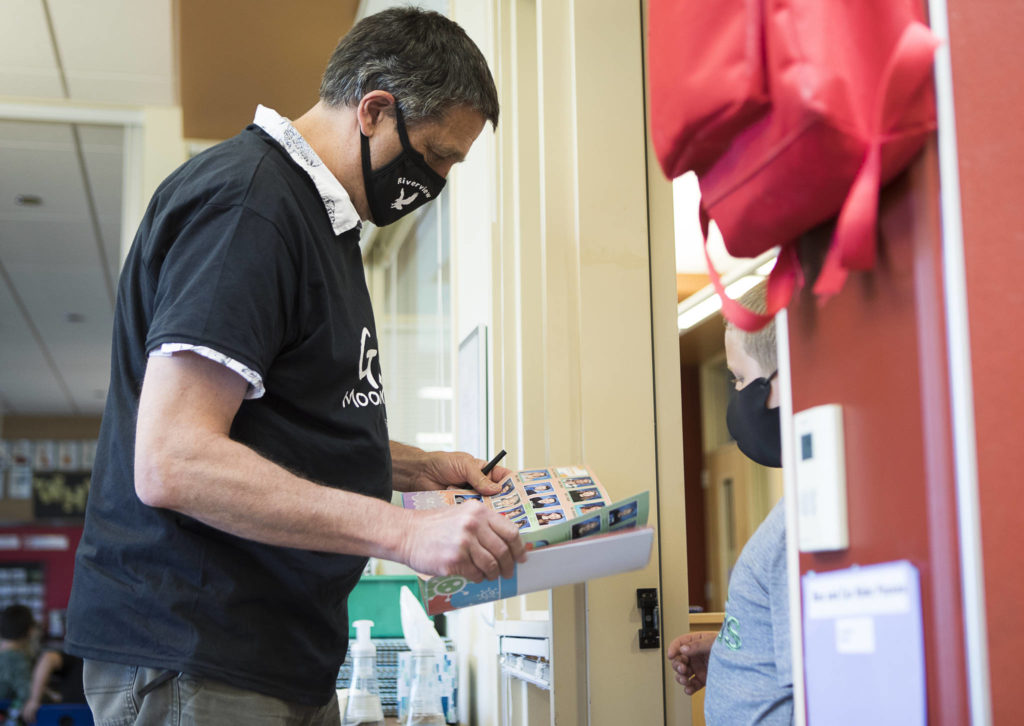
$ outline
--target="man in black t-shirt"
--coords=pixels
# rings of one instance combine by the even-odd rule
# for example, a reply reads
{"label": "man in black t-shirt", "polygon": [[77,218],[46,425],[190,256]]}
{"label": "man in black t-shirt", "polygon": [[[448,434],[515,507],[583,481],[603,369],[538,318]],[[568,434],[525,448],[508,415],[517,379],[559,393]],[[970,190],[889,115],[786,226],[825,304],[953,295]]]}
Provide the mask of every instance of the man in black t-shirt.
{"label": "man in black t-shirt", "polygon": [[84,658],[85,694],[99,723],[339,723],[333,683],[347,648],[347,598],[370,555],[402,562],[423,573],[462,575],[474,581],[508,575],[526,555],[515,525],[476,502],[420,513],[389,505],[391,490],[439,489],[467,483],[483,493],[494,493],[508,469],[481,473],[482,462],[466,454],[431,453],[389,441],[375,326],[358,243],[361,219],[385,226],[438,195],[452,166],[465,157],[486,122],[498,123],[497,93],[485,60],[460,27],[438,14],[403,7],[367,17],[340,41],[325,72],[318,103],[293,123],[261,105],[247,130],[185,163],[161,184],[149,204],[120,278],[115,316],[111,380],[69,608],[66,651]]}

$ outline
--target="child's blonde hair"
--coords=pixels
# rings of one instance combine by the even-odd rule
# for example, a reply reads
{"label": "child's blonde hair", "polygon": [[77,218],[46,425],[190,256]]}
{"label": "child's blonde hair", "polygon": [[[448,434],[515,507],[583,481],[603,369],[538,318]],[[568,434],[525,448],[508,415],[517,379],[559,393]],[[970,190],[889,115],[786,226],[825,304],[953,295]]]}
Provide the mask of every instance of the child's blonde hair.
{"label": "child's blonde hair", "polygon": [[[727,322],[726,326],[736,331],[741,337],[744,349],[761,367],[766,376],[777,371],[777,356],[775,323],[774,319],[760,330],[752,333],[743,330]],[[762,282],[738,298],[739,303],[757,313],[762,314],[766,311],[766,283]]]}

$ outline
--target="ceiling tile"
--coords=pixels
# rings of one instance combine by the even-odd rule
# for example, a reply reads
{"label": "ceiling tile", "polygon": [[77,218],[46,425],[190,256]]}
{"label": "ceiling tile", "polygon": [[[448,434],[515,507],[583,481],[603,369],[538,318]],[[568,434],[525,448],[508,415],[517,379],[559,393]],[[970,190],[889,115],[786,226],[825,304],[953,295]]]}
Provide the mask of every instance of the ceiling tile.
{"label": "ceiling tile", "polygon": [[0,28],[0,95],[13,96],[31,96],[48,98],[63,97],[63,92],[47,26],[42,0],[4,0],[2,7],[4,16]]}
{"label": "ceiling tile", "polygon": [[34,376],[31,369],[27,369],[19,374],[18,368],[0,372],[0,388],[7,404],[5,415],[21,414],[26,415],[78,415],[71,407],[63,389],[54,377],[48,373],[50,369],[46,368]]}
{"label": "ceiling tile", "polygon": [[[44,217],[51,215],[84,217],[88,211],[80,169],[72,140],[69,126],[58,124],[39,124],[52,134],[49,141],[25,141],[4,143],[0,140],[0,196],[0,217],[7,218],[13,215],[19,218],[25,215]],[[15,201],[19,194],[33,194],[42,198],[42,206],[33,208],[19,207]]]}
{"label": "ceiling tile", "polygon": [[[8,322],[0,328],[0,394],[14,413],[97,414],[105,401],[95,393],[106,390],[112,322],[112,303],[104,275],[71,126],[66,124],[0,121],[0,252],[0,258],[58,370],[56,377],[18,308],[10,300],[0,313]],[[116,280],[120,236],[123,159],[123,130],[119,127],[79,125],[77,129],[109,265],[109,278]],[[18,193],[39,194],[44,204],[37,208],[18,206],[14,199]],[[69,311],[84,315],[84,322],[72,325],[66,318]],[[71,400],[60,381],[66,384]]]}
{"label": "ceiling tile", "polygon": [[89,0],[49,0],[55,31],[72,101],[107,101],[127,104],[176,105],[173,26],[171,0]]}
{"label": "ceiling tile", "polygon": [[[63,380],[76,401],[90,402],[95,388],[105,385],[105,379],[109,371],[109,357],[113,315],[111,302],[106,295],[98,264],[87,265],[62,264],[45,266],[37,265],[6,265],[9,274],[26,308],[31,311],[32,321],[44,341]],[[68,320],[68,313],[80,314],[82,321],[76,323]]]}
{"label": "ceiling tile", "polygon": [[7,404],[6,413],[33,413],[37,411],[67,411],[68,406],[65,395],[61,389],[22,314],[5,282],[0,277],[0,395]]}
{"label": "ceiling tile", "polygon": [[120,267],[121,228],[122,214],[121,208],[124,158],[124,127],[79,125],[79,137],[82,143],[84,159],[98,217],[103,247],[106,257],[110,279],[116,284]]}
{"label": "ceiling tile", "polygon": [[173,82],[168,77],[152,77],[122,74],[93,74],[77,73],[68,71],[67,76],[72,101],[144,105],[167,106],[175,104],[176,93]]}
{"label": "ceiling tile", "polygon": [[123,132],[118,128],[117,143],[94,143],[95,133],[86,133],[86,127],[79,127],[80,138],[82,142],[84,160],[93,198],[97,206],[97,213],[101,216],[120,216],[121,193],[124,157],[122,144]]}
{"label": "ceiling tile", "polygon": [[78,127],[81,140],[86,151],[105,151],[119,155],[123,154],[124,132],[124,126],[85,124],[79,124]]}
{"label": "ceiling tile", "polygon": [[121,216],[101,216],[99,220],[101,233],[106,254],[110,278],[115,288],[120,273],[121,263],[120,257],[121,253]]}
{"label": "ceiling tile", "polygon": [[110,335],[108,329],[104,335],[83,341],[60,342],[53,347],[53,354],[80,413],[85,414],[97,414],[102,413],[109,381],[110,363]]}
{"label": "ceiling tile", "polygon": [[18,219],[0,218],[0,261],[7,265],[35,265],[44,266],[62,264],[89,265],[97,262],[98,256],[92,229],[87,220],[66,218],[62,219]]}
{"label": "ceiling tile", "polygon": [[45,99],[63,99],[63,90],[57,72],[47,73],[32,72],[21,69],[12,69],[8,67],[0,67],[0,96],[20,97],[31,97]]}
{"label": "ceiling tile", "polygon": [[0,146],[11,146],[39,144],[44,145],[62,145],[67,148],[71,143],[70,126],[64,123],[43,122],[0,119]]}
{"label": "ceiling tile", "polygon": [[[109,318],[112,314],[112,304],[105,291],[101,270],[94,260],[92,264],[76,264],[72,262],[63,262],[51,264],[3,262],[24,305],[31,311],[33,322],[46,339],[52,336],[72,334],[82,328],[74,325],[65,329],[65,315],[70,312],[83,314],[87,320]],[[110,329],[105,322],[101,322],[106,328],[106,333],[109,337]]]}

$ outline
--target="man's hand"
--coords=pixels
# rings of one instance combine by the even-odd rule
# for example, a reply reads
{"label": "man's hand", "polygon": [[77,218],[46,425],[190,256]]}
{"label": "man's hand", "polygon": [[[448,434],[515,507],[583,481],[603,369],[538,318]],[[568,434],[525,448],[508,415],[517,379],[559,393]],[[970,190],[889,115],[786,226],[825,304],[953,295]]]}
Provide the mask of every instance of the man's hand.
{"label": "man's hand", "polygon": [[524,562],[526,558],[525,548],[518,532],[518,527],[478,502],[466,502],[455,506],[423,511],[411,511],[411,525],[403,534],[402,549],[403,561],[419,573],[433,575],[460,575],[474,582],[501,577],[509,578],[513,575],[516,562]]}
{"label": "man's hand", "polygon": [[482,473],[482,467],[488,463],[463,452],[431,452],[425,466],[422,477],[427,489],[437,489],[449,487],[463,487],[467,484],[480,493],[487,495],[496,494],[500,488],[500,482],[512,474],[507,468],[495,466],[488,476]]}
{"label": "man's hand", "polygon": [[427,452],[392,441],[391,445],[394,468],[394,487],[400,491],[416,491],[471,487],[482,494],[491,495],[499,492],[500,482],[513,474],[509,469],[496,465],[489,475],[483,474],[482,469],[486,462],[463,452]]}
{"label": "man's hand", "polygon": [[685,693],[691,696],[706,685],[708,662],[710,650],[718,633],[704,631],[694,632],[677,637],[670,645],[667,651],[667,656],[671,663],[676,675],[677,682],[684,686]]}

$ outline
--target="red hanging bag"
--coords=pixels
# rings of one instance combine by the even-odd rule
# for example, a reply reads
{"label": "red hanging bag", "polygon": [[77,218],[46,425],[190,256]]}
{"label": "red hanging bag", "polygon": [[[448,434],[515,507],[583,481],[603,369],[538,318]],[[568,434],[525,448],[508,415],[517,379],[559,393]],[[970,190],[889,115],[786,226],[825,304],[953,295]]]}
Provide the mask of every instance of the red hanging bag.
{"label": "red hanging bag", "polygon": [[767,314],[759,316],[728,299],[709,257],[709,276],[722,299],[724,317],[745,330],[757,330],[788,303],[801,280],[794,243],[801,234],[838,214],[834,238],[814,290],[822,302],[841,289],[849,270],[871,269],[875,261],[878,190],[908,165],[936,124],[931,76],[932,56],[939,42],[923,23],[918,0],[733,0],[711,3],[701,0],[650,0],[650,59],[652,137],[661,168],[670,179],[692,168],[699,179],[706,244],[708,218],[718,223],[727,250],[734,256],[753,257],[779,245],[781,254],[769,281]]}

